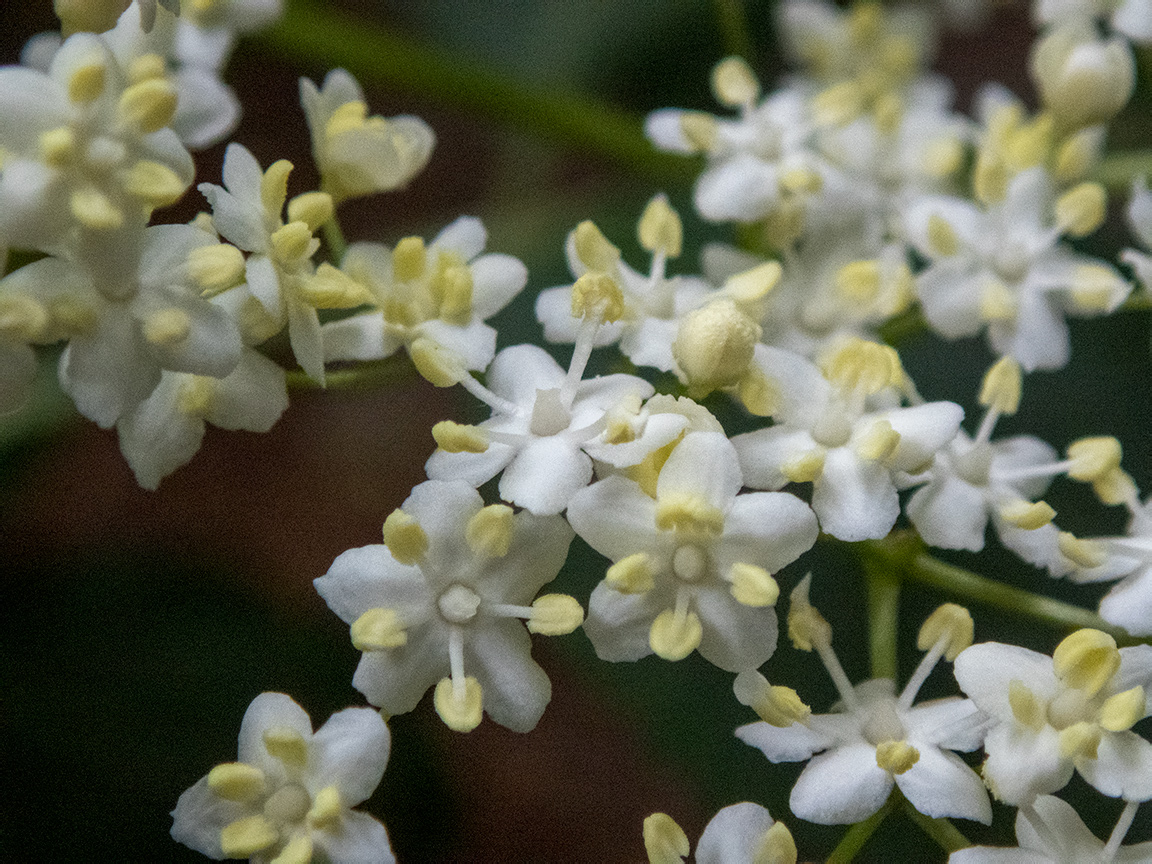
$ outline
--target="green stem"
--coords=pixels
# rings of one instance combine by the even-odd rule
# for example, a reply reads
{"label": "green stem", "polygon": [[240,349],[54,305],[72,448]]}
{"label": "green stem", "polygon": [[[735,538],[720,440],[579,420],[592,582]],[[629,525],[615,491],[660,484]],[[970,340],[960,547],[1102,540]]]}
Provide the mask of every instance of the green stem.
{"label": "green stem", "polygon": [[899,580],[886,562],[864,560],[867,577],[869,612],[869,641],[872,677],[895,680],[897,675],[897,655],[898,615],[900,588]]}
{"label": "green stem", "polygon": [[[326,372],[326,390],[367,390],[409,382],[415,380],[414,368],[405,354],[396,354],[384,359],[359,363],[353,367]],[[287,382],[289,389],[297,391],[308,391],[322,389],[319,384],[300,369],[287,372]]]}
{"label": "green stem", "polygon": [[331,219],[325,222],[321,229],[332,264],[336,266],[340,265],[344,256],[347,246],[345,238],[336,216],[334,214]]}
{"label": "green stem", "polygon": [[751,65],[754,63],[753,50],[747,27],[747,20],[742,0],[713,0],[725,53],[730,56],[734,55],[742,57]]}
{"label": "green stem", "polygon": [[1135,178],[1152,174],[1152,150],[1135,151],[1111,153],[1105,156],[1092,175],[1093,179],[1111,189],[1128,193]]}
{"label": "green stem", "polygon": [[848,864],[858,853],[878,827],[893,809],[897,801],[898,790],[894,789],[892,794],[877,812],[863,821],[852,825],[826,860],[826,864]]}
{"label": "green stem", "polygon": [[920,812],[909,802],[905,798],[904,807],[906,814],[911,820],[946,852],[951,853],[972,845],[970,841],[946,818],[933,818]]}
{"label": "green stem", "polygon": [[527,130],[550,140],[608,158],[651,181],[688,184],[699,170],[695,160],[656,151],[644,136],[641,118],[588,97],[555,91],[521,81],[483,65],[466,60],[457,53],[401,36],[365,19],[348,15],[316,0],[293,0],[279,25],[260,34],[253,41],[299,62],[346,69],[365,83],[385,85]]}

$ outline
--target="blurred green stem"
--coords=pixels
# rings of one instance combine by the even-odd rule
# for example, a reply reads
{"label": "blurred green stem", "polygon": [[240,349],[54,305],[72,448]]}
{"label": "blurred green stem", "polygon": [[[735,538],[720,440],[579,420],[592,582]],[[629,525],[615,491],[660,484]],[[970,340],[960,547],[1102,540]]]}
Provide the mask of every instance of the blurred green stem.
{"label": "blurred green stem", "polygon": [[946,818],[933,818],[918,811],[911,803],[904,799],[904,809],[907,815],[911,820],[946,852],[951,853],[972,845],[970,841]]}
{"label": "blurred green stem", "polygon": [[894,790],[882,807],[875,813],[862,822],[852,825],[826,860],[826,864],[848,864],[859,852],[877,828],[892,810],[898,800],[898,790]]}
{"label": "blurred green stem", "polygon": [[1110,189],[1127,193],[1131,188],[1134,179],[1152,174],[1152,150],[1140,150],[1138,151],[1119,152],[1107,154],[1092,174],[1092,178]]}
{"label": "blurred green stem", "polygon": [[877,560],[871,561],[865,556],[864,564],[867,576],[869,611],[869,634],[872,677],[895,680],[897,673],[897,642],[900,583],[884,561]]}
{"label": "blurred green stem", "polygon": [[326,384],[324,389],[301,369],[289,371],[286,376],[289,389],[296,391],[307,391],[323,389],[331,390],[364,390],[405,383],[415,380],[416,376],[414,368],[404,353],[398,353],[381,360],[361,362],[352,367],[326,372]]}
{"label": "blurred green stem", "polygon": [[754,65],[753,50],[747,27],[747,20],[742,0],[713,0],[725,53],[730,56],[734,55],[743,57],[750,65]]}

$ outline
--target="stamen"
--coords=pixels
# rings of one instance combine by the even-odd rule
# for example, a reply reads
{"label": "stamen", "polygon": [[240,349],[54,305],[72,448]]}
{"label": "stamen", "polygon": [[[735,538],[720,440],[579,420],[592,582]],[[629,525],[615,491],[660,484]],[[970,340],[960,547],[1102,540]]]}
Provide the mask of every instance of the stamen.
{"label": "stamen", "polygon": [[229,858],[249,858],[275,844],[279,839],[279,834],[270,821],[262,815],[255,815],[232,822],[221,830],[220,842],[223,854]]}
{"label": "stamen", "polygon": [[1133,821],[1137,810],[1141,802],[1137,801],[1128,801],[1111,833],[1108,841],[1101,854],[1101,862],[1111,862],[1115,857]]}

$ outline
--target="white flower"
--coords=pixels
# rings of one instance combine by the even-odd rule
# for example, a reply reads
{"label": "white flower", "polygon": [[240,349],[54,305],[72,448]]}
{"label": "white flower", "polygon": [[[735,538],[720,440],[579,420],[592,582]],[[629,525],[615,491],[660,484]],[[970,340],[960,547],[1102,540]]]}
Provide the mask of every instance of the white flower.
{"label": "white flower", "polygon": [[1058,26],[1062,24],[1079,24],[1096,18],[1106,18],[1112,29],[1137,43],[1146,43],[1152,41],[1152,6],[1145,0],[1036,0],[1033,4],[1033,16],[1038,23],[1050,26]]}
{"label": "white flower", "polygon": [[1071,574],[1070,579],[1079,582],[1095,582],[1121,580],[1101,599],[1099,610],[1102,617],[1111,624],[1122,627],[1134,636],[1152,635],[1152,499],[1142,504],[1131,505],[1132,516],[1124,536],[1081,538],[1095,557],[1104,559],[1102,563],[1092,560],[1086,561]]}
{"label": "white flower", "polygon": [[[797,855],[795,843],[785,824],[773,820],[766,808],[750,801],[723,807],[709,822],[701,836],[695,854],[696,864],[795,864]],[[680,864],[691,847],[682,829],[667,814],[655,813],[644,819],[644,838],[650,864]]]}
{"label": "white flower", "polygon": [[181,795],[173,813],[172,838],[213,859],[244,858],[259,862],[313,860],[313,856],[339,864],[391,864],[394,860],[384,826],[369,815],[350,809],[368,798],[380,783],[389,754],[389,733],[378,711],[355,707],[335,713],[315,734],[306,711],[285,694],[263,693],[250,703],[241,725],[237,762],[221,764]]}
{"label": "white flower", "polygon": [[614,561],[606,579],[593,590],[585,629],[600,659],[633,661],[654,652],[668,660],[680,660],[694,650],[719,667],[734,672],[762,665],[775,649],[777,627],[774,603],[779,590],[772,575],[812,547],[818,533],[815,515],[796,497],[783,493],[737,494],[743,482],[733,446],[721,432],[691,432],[673,449],[659,474],[653,499],[635,481],[615,475],[579,491],[570,502],[567,516],[575,531],[597,551]]}
{"label": "white flower", "polygon": [[212,0],[208,2],[186,3],[176,23],[174,54],[177,61],[186,66],[195,66],[219,74],[227,61],[235,45],[237,35],[254,32],[272,25],[282,14],[282,0]]}
{"label": "white flower", "polygon": [[419,485],[384,525],[386,545],[372,545],[343,552],[314,586],[332,610],[351,626],[353,644],[364,652],[352,684],[390,715],[412,710],[425,692],[436,684],[435,707],[448,726],[467,732],[480,722],[482,708],[498,723],[518,732],[529,731],[536,725],[552,695],[548,677],[530,657],[530,641],[522,619],[527,619],[529,631],[555,635],[572,631],[582,621],[582,610],[572,598],[561,595],[536,596],[541,587],[555,577],[566,558],[573,532],[560,516],[536,516],[501,505],[484,506],[479,494],[465,483],[428,481]]}

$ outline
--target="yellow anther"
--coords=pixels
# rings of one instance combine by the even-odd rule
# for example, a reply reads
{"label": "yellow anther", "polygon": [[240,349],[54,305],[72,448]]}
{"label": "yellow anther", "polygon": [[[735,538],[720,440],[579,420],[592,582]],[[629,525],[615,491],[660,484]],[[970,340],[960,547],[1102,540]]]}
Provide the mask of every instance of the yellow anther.
{"label": "yellow anther", "polygon": [[906,34],[891,34],[882,41],[878,54],[880,64],[891,84],[898,84],[916,75],[922,60],[922,52],[918,41]]}
{"label": "yellow anther", "polygon": [[936,213],[932,213],[929,217],[927,223],[927,240],[930,252],[937,257],[948,257],[956,254],[960,248],[959,240],[950,223],[943,217]]}
{"label": "yellow anther", "polygon": [[775,382],[755,367],[750,367],[747,372],[740,380],[737,385],[736,395],[741,403],[749,413],[755,416],[766,417],[771,416],[779,410],[781,402],[781,395],[778,387]]}
{"label": "yellow anther", "polygon": [[[316,309],[348,309],[372,303],[374,299],[367,287],[327,262],[319,264],[314,274],[300,280],[297,284],[299,298]],[[294,222],[289,225],[303,224]]]}
{"label": "yellow anther", "polygon": [[433,426],[432,434],[439,448],[450,453],[466,452],[473,453],[482,453],[487,451],[490,442],[486,433],[481,427],[459,424],[452,421],[440,421]]}
{"label": "yellow anther", "polygon": [[132,85],[121,94],[118,104],[118,112],[123,121],[131,124],[146,134],[154,133],[167,126],[175,112],[177,101],[177,94],[174,86],[165,79],[159,78],[151,78]]}
{"label": "yellow anther", "polygon": [[810,651],[816,646],[826,646],[831,644],[831,626],[815,607],[811,605],[808,598],[812,574],[807,574],[793,590],[790,597],[790,607],[788,615],[788,626],[789,638],[797,650]]}
{"label": "yellow anther", "polygon": [[1138,495],[1138,491],[1134,481],[1130,475],[1120,468],[1116,468],[1097,480],[1093,482],[1093,490],[1101,502],[1107,505],[1118,505],[1133,501]]}
{"label": "yellow anther", "polygon": [[1091,759],[1097,758],[1098,748],[1103,732],[1098,724],[1088,721],[1080,721],[1059,731],[1059,753],[1062,758],[1076,758],[1083,757]]}
{"label": "yellow anther", "polygon": [[755,321],[741,311],[733,300],[722,297],[686,314],[681,320],[672,349],[674,357],[688,384],[690,394],[704,395],[715,389],[736,384],[746,375],[752,360],[755,346],[759,340],[761,329]]}
{"label": "yellow anther", "polygon": [[826,378],[832,383],[846,390],[853,391],[859,390],[870,396],[890,386],[900,386],[904,380],[904,373],[896,350],[889,346],[854,337],[836,349],[824,359],[823,370]]}
{"label": "yellow anther", "polygon": [[1010,415],[1015,414],[1018,409],[1022,391],[1022,372],[1019,363],[1009,355],[1005,355],[988,369],[984,376],[978,402],[985,407],[990,407],[1002,414]]}
{"label": "yellow anther", "polygon": [[964,157],[964,148],[960,141],[954,138],[944,137],[931,141],[923,150],[921,154],[921,171],[930,177],[941,179],[951,176],[962,166]]}
{"label": "yellow anther", "polygon": [[1119,467],[1122,459],[1122,450],[1120,442],[1113,436],[1085,437],[1072,443],[1067,449],[1067,456],[1074,463],[1068,471],[1068,476],[1076,480],[1087,482],[1098,481]]}
{"label": "yellow anther", "polygon": [[431,295],[438,305],[438,316],[441,320],[462,326],[467,325],[472,317],[472,302],[473,282],[471,270],[455,252],[442,251],[437,258],[436,266],[428,287]]}
{"label": "yellow anther", "polygon": [[731,566],[726,578],[730,583],[730,593],[740,604],[751,607],[764,607],[774,605],[779,595],[779,586],[768,570],[753,564],[738,562]]}
{"label": "yellow anther", "polygon": [[1078,307],[1086,312],[1099,313],[1108,312],[1113,303],[1124,293],[1125,284],[1112,269],[1104,265],[1089,264],[1077,266],[1074,272],[1070,294],[1071,298]]}
{"label": "yellow anther", "polygon": [[702,636],[702,624],[697,614],[690,611],[679,616],[674,609],[666,609],[658,615],[651,625],[649,636],[649,645],[656,654],[664,660],[677,661],[686,657],[699,646]]}
{"label": "yellow anther", "polygon": [[1016,318],[1018,306],[1017,294],[1000,280],[992,277],[983,280],[979,301],[979,312],[983,321],[1011,321]]}
{"label": "yellow anther", "polygon": [[803,235],[805,227],[805,209],[802,201],[793,196],[782,200],[763,220],[762,236],[769,246],[776,249],[787,249]]}
{"label": "yellow anther", "polygon": [[1053,666],[1056,676],[1067,686],[1084,691],[1088,697],[1093,696],[1112,679],[1120,667],[1121,657],[1113,637],[1099,630],[1084,628],[1063,639],[1053,653]]}
{"label": "yellow anther", "polygon": [[882,134],[889,135],[894,134],[899,128],[904,116],[905,104],[899,94],[893,91],[887,91],[879,96],[875,101],[873,107],[873,114],[877,128]]}
{"label": "yellow anther", "polygon": [[850,122],[862,113],[865,103],[865,94],[857,81],[845,81],[826,88],[814,97],[811,104],[814,118],[819,125],[832,126],[840,126]]}
{"label": "yellow anther", "polygon": [[277,856],[270,860],[270,864],[311,864],[313,856],[313,846],[311,835],[307,833],[301,833],[292,837]]}
{"label": "yellow anther", "polygon": [[220,379],[213,378],[208,376],[194,376],[189,377],[181,383],[177,394],[176,405],[178,411],[185,416],[204,419],[215,405],[217,391]]}
{"label": "yellow anther", "polygon": [[718,123],[715,117],[704,112],[686,111],[680,114],[679,123],[682,133],[692,149],[697,152],[710,152],[715,146],[719,131]]}
{"label": "yellow anther", "polygon": [[334,110],[326,122],[324,131],[326,137],[330,139],[344,133],[362,128],[365,124],[367,116],[367,105],[362,101],[350,101],[342,104]]}
{"label": "yellow anther", "polygon": [[880,4],[871,0],[854,4],[848,16],[847,27],[849,38],[859,46],[873,41],[880,36],[884,23],[884,11]]}
{"label": "yellow anther", "polygon": [[796,864],[798,855],[796,844],[788,828],[784,823],[778,821],[773,823],[761,839],[754,852],[753,858],[750,864]]}
{"label": "yellow anther", "polygon": [[50,299],[46,305],[53,327],[67,336],[82,335],[91,332],[95,327],[99,318],[97,311],[87,302],[83,299],[66,295]]}
{"label": "yellow anther", "polygon": [[184,342],[189,336],[191,329],[191,319],[188,313],[182,309],[172,307],[160,310],[149,315],[143,323],[143,335],[148,342],[160,346],[173,346]]}
{"label": "yellow anther", "polygon": [[416,519],[400,509],[395,509],[386,519],[383,525],[383,541],[388,547],[393,558],[402,564],[413,565],[422,560],[428,548],[428,537]]}
{"label": "yellow anther", "polygon": [[793,167],[782,172],[779,177],[779,186],[782,191],[793,194],[817,194],[823,189],[823,177],[816,171],[803,167]]}
{"label": "yellow anther", "polygon": [[1093,182],[1086,182],[1078,185],[1059,197],[1055,204],[1056,224],[1072,237],[1083,237],[1089,235],[1099,227],[1106,215],[1106,192],[1101,184]]}
{"label": "yellow anther", "polygon": [[465,535],[469,547],[475,555],[487,557],[502,557],[508,554],[515,531],[515,515],[511,507],[504,504],[493,504],[482,508],[467,523]]}
{"label": "yellow anther", "polygon": [[1056,149],[1053,168],[1054,178],[1061,183],[1068,183],[1076,181],[1087,175],[1099,160],[1101,146],[1100,137],[1093,127],[1081,131],[1069,137]]}
{"label": "yellow anther", "polygon": [[123,176],[122,187],[126,193],[152,207],[163,207],[171,205],[182,197],[187,187],[184,181],[169,167],[160,163],[148,160],[139,160]]}
{"label": "yellow anther", "polygon": [[49,311],[44,305],[29,295],[13,293],[0,294],[0,337],[6,341],[21,342],[35,342],[44,335],[50,320]]}
{"label": "yellow anther", "polygon": [[663,813],[654,813],[645,818],[643,825],[643,836],[649,864],[682,864],[683,858],[690,853],[690,843],[683,830],[671,817]]}
{"label": "yellow anther", "polygon": [[726,295],[739,304],[752,304],[766,297],[779,282],[782,276],[782,267],[778,261],[769,261],[727,278],[722,290]]}
{"label": "yellow anther", "polygon": [[1021,529],[1031,531],[1050,524],[1056,514],[1055,510],[1044,501],[1030,502],[1021,499],[1005,504],[999,508],[999,515],[1005,521]]}
{"label": "yellow anther", "polygon": [[272,233],[270,237],[271,248],[276,258],[282,262],[292,262],[309,256],[313,250],[313,239],[312,232],[307,223],[300,221],[294,221],[283,226]]}
{"label": "yellow anther", "polygon": [[425,337],[419,337],[408,346],[409,356],[417,370],[424,378],[437,387],[447,387],[455,385],[468,373],[458,355],[454,352]]}
{"label": "yellow anther", "polygon": [[919,650],[926,651],[944,638],[949,639],[943,655],[947,661],[952,662],[965,649],[973,643],[974,633],[974,625],[970,614],[966,608],[952,603],[945,603],[939,607],[925,620],[918,634],[917,645]]}
{"label": "yellow anther", "polygon": [[339,822],[343,805],[339,791],[336,786],[330,785],[323,788],[314,796],[312,805],[307,814],[307,821],[312,827],[322,829],[330,829],[335,827]]}
{"label": "yellow anther", "polygon": [[910,770],[919,760],[920,752],[906,741],[888,740],[876,745],[876,761],[878,766],[894,775],[898,775]]}
{"label": "yellow anther", "polygon": [[1035,731],[1042,729],[1047,724],[1045,706],[1041,704],[1037,697],[1024,683],[1017,679],[1012,679],[1009,684],[1008,695],[1009,704],[1015,719],[1018,723]]}
{"label": "yellow anther", "polygon": [[864,433],[856,440],[854,449],[861,459],[869,461],[881,462],[889,458],[899,446],[901,438],[900,434],[893,429],[889,420],[879,419],[872,422]]}
{"label": "yellow anther", "polygon": [[271,164],[263,175],[261,181],[261,200],[266,216],[274,218],[278,218],[287,196],[287,188],[288,178],[293,168],[293,164],[284,158]]}
{"label": "yellow anther", "polygon": [[986,205],[993,205],[1002,201],[1006,196],[1009,177],[1007,169],[1002,158],[989,152],[987,148],[982,148],[978,153],[973,173],[973,190],[977,200]]}
{"label": "yellow anther", "polygon": [[288,766],[299,768],[306,764],[308,756],[308,745],[301,733],[297,730],[290,727],[274,726],[265,730],[262,737],[265,748],[270,755]]}
{"label": "yellow anther", "polygon": [[331,219],[334,213],[334,203],[331,195],[326,192],[313,191],[298,195],[288,202],[287,213],[290,222],[301,221],[307,224],[310,230],[314,232]]}
{"label": "yellow anther", "polygon": [[409,282],[419,279],[424,273],[427,257],[426,247],[423,238],[416,236],[402,238],[392,252],[393,277],[399,282]]}
{"label": "yellow anther", "polygon": [[663,531],[674,531],[690,536],[718,536],[723,532],[724,516],[722,511],[712,505],[703,497],[689,493],[669,493],[658,497],[655,518],[656,529]]}
{"label": "yellow anther", "polygon": [[74,191],[70,198],[70,209],[74,217],[85,227],[94,230],[115,230],[123,224],[125,214],[111,200],[95,187],[86,187]]}
{"label": "yellow anther", "polygon": [[881,275],[879,262],[875,260],[858,260],[845,265],[837,272],[835,279],[836,290],[845,298],[860,303],[868,303],[876,297],[881,287]]}
{"label": "yellow anther", "polygon": [[1058,534],[1058,548],[1062,555],[1081,568],[1090,569],[1102,566],[1107,560],[1107,549],[1098,541],[1074,537],[1073,533],[1063,531]]}
{"label": "yellow anther", "polygon": [[1111,696],[1104,701],[1099,713],[1099,724],[1103,729],[1113,732],[1126,731],[1142,719],[1146,713],[1146,695],[1143,687],[1139,685]]}
{"label": "yellow anther", "polygon": [[68,96],[70,101],[77,104],[90,103],[99,97],[104,91],[107,74],[107,68],[103,62],[94,62],[76,68],[71,74],[68,84]]}
{"label": "yellow anther", "polygon": [[207,784],[214,794],[226,800],[239,802],[248,801],[263,795],[266,789],[266,780],[263,770],[249,764],[236,762],[218,765],[211,769],[207,778]]}
{"label": "yellow anther", "polygon": [[615,279],[603,272],[589,272],[578,278],[572,287],[571,308],[573,317],[582,318],[589,316],[605,322],[612,322],[617,320],[623,315],[625,307],[623,294]]}
{"label": "yellow anther", "polygon": [[615,590],[625,594],[641,594],[650,591],[654,586],[654,569],[651,557],[645,553],[634,553],[613,564],[608,568],[605,578],[606,583]]}
{"label": "yellow anther", "polygon": [[760,85],[755,75],[745,60],[737,56],[730,56],[717,63],[712,70],[711,79],[712,92],[719,103],[731,108],[749,106],[757,100],[760,94]]}
{"label": "yellow anther", "polygon": [[187,265],[189,275],[205,295],[210,296],[221,293],[241,283],[245,276],[245,259],[242,252],[236,247],[226,243],[219,243],[195,248],[188,254]]}
{"label": "yellow anther", "polygon": [[682,222],[664,194],[658,194],[649,201],[638,223],[638,236],[641,246],[650,253],[663,252],[667,258],[676,258],[681,254],[683,235]]}
{"label": "yellow anther", "polygon": [[75,154],[75,135],[69,127],[61,126],[41,133],[38,141],[41,157],[47,166],[58,169],[65,167],[73,158]]}
{"label": "yellow anther", "polygon": [[1025,121],[1023,108],[1019,104],[1010,103],[998,106],[991,113],[986,124],[987,130],[987,139],[986,146],[1003,147],[1011,136]]}
{"label": "yellow anther", "polygon": [[128,78],[131,83],[138,83],[145,80],[156,78],[164,78],[167,72],[165,59],[161,55],[154,53],[147,53],[134,58],[128,66]]}
{"label": "yellow anther", "polygon": [[407,637],[403,620],[395,609],[384,607],[376,607],[367,610],[359,616],[351,626],[350,633],[352,643],[356,649],[363,652],[386,650],[406,645]]}
{"label": "yellow anther", "polygon": [[1004,157],[1014,171],[1020,171],[1046,162],[1052,148],[1054,132],[1054,116],[1049,112],[1044,112],[1035,118],[1032,122],[1021,125],[1010,134],[1004,144]]}
{"label": "yellow anther", "polygon": [[469,676],[464,679],[462,692],[458,693],[451,678],[444,678],[439,681],[434,692],[434,707],[444,723],[451,729],[458,732],[470,732],[481,723],[483,700],[481,686],[475,677]]}
{"label": "yellow anther", "polygon": [[254,815],[230,823],[221,830],[220,842],[223,855],[228,858],[249,858],[275,844],[279,839],[279,834],[271,822],[262,815]]}
{"label": "yellow anther", "polygon": [[771,685],[757,670],[747,670],[738,674],[733,686],[734,694],[740,703],[752,708],[760,718],[771,725],[782,728],[805,720],[811,713],[810,707],[803,703],[792,688]]}
{"label": "yellow anther", "polygon": [[529,632],[550,636],[564,635],[572,632],[582,624],[584,619],[584,610],[575,598],[564,594],[549,594],[538,597],[532,604],[532,614],[525,624]]}
{"label": "yellow anther", "polygon": [[801,483],[814,481],[822,473],[827,452],[820,446],[789,459],[782,464],[780,469],[782,474],[791,482]]}
{"label": "yellow anther", "polygon": [[573,234],[573,242],[578,259],[590,270],[606,273],[614,270],[620,257],[620,250],[607,239],[596,225],[589,219],[578,225]]}

